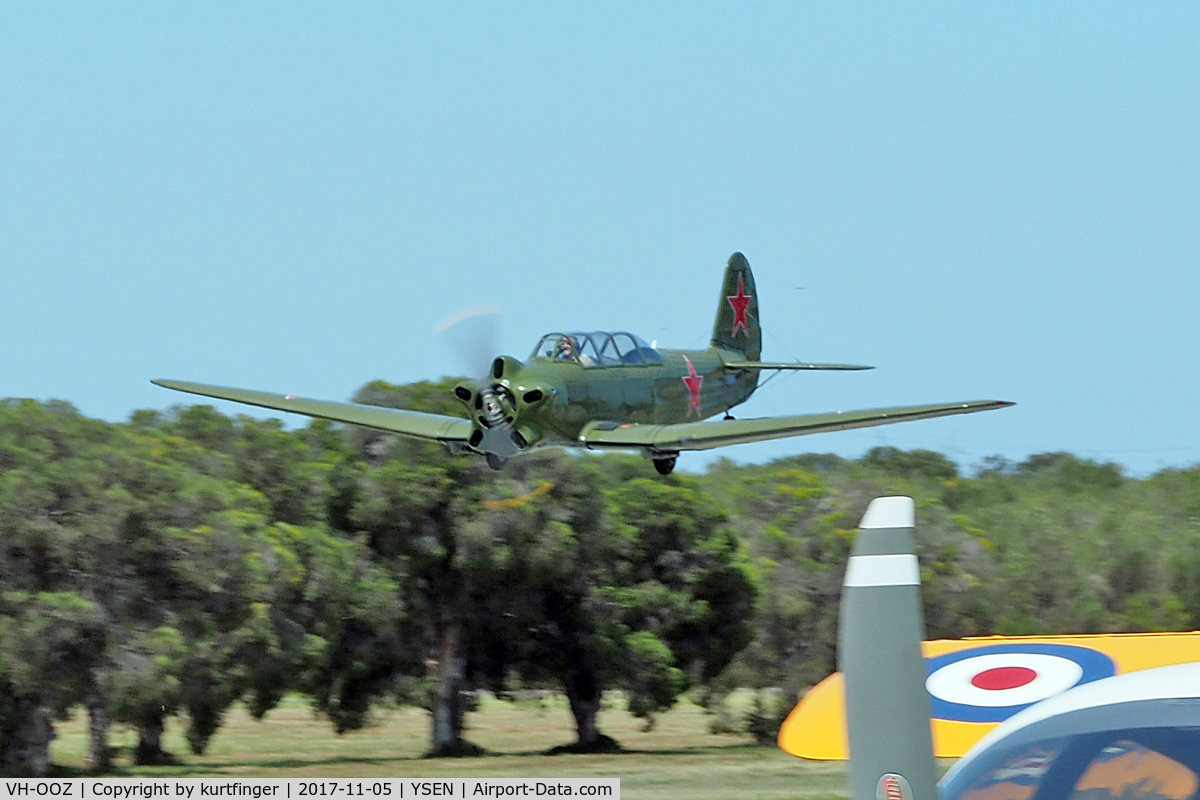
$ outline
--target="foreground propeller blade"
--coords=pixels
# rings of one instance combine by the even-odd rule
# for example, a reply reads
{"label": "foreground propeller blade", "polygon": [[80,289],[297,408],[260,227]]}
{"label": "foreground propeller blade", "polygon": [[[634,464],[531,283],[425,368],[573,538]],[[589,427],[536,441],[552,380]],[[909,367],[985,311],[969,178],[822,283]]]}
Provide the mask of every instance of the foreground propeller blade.
{"label": "foreground propeller blade", "polygon": [[471,377],[477,378],[486,374],[497,351],[496,346],[498,335],[500,310],[498,306],[486,305],[463,310],[445,319],[438,325],[437,330],[452,352]]}

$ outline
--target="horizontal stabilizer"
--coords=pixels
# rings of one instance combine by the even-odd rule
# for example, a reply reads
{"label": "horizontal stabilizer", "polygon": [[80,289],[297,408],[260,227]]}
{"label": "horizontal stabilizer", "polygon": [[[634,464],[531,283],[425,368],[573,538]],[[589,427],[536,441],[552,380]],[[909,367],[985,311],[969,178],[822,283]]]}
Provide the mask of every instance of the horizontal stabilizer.
{"label": "horizontal stabilizer", "polygon": [[446,443],[465,442],[472,432],[472,424],[466,419],[406,410],[310,399],[300,397],[181,381],[159,379],[151,383],[173,390],[334,421],[378,429],[407,436]]}
{"label": "horizontal stabilizer", "polygon": [[816,364],[785,362],[774,362],[746,361],[727,361],[724,365],[727,370],[829,370],[843,371],[875,369],[871,366],[847,364]]}
{"label": "horizontal stabilizer", "polygon": [[807,415],[683,423],[669,425],[592,423],[584,427],[579,436],[579,444],[589,448],[640,448],[658,452],[674,452],[711,449],[716,447],[833,431],[867,427],[997,409],[1014,404],[1004,401],[975,401],[971,402],[889,408]]}

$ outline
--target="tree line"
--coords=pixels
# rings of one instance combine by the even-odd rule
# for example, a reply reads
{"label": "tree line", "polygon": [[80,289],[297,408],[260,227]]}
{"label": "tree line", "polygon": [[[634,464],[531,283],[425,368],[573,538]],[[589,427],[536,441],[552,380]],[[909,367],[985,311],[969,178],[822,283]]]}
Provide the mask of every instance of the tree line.
{"label": "tree line", "polygon": [[[138,763],[169,762],[161,737],[168,718],[183,718],[190,750],[202,753],[230,707],[239,702],[261,719],[288,693],[300,693],[340,733],[363,727],[379,704],[412,704],[429,709],[431,755],[476,753],[465,732],[475,690],[554,688],[566,695],[577,735],[563,750],[617,750],[599,726],[602,693],[617,688],[647,725],[686,692],[711,710],[714,729],[746,730],[769,739],[799,692],[833,670],[840,582],[857,522],[872,497],[905,493],[917,499],[917,535],[929,635],[1183,629],[1200,622],[1200,470],[1174,470],[1135,480],[1113,466],[1050,453],[1015,464],[993,458],[968,477],[938,453],[878,448],[857,461],[812,454],[752,467],[721,461],[703,475],[652,476],[641,457],[540,452],[514,460],[500,473],[431,444],[319,421],[289,431],[277,420],[226,416],[205,405],[136,412],[121,425],[89,419],[64,402],[0,401],[0,763],[10,770],[45,773],[55,721],[82,708],[90,725],[88,760],[96,771],[110,767],[109,729],[118,724],[136,730]],[[453,414],[450,382],[395,386],[376,381],[360,389],[356,401]],[[749,719],[733,719],[723,700],[735,687],[770,688]]]}

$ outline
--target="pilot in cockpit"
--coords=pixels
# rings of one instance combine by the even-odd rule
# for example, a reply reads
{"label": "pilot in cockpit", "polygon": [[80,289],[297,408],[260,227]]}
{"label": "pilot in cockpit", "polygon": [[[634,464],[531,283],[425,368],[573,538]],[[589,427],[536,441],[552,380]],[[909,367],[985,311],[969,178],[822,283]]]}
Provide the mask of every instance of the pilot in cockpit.
{"label": "pilot in cockpit", "polygon": [[572,337],[563,335],[558,341],[554,353],[554,359],[564,361],[571,360],[575,360],[577,356],[577,348]]}

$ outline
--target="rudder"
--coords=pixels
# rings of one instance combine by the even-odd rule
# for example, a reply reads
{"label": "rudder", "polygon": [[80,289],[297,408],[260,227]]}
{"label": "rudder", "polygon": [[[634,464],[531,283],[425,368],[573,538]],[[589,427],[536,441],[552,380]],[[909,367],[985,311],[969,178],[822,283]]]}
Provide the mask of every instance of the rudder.
{"label": "rudder", "polygon": [[759,360],[761,353],[761,335],[757,294],[751,269],[745,256],[736,251],[728,260],[712,336],[711,347],[742,352],[747,360]]}

